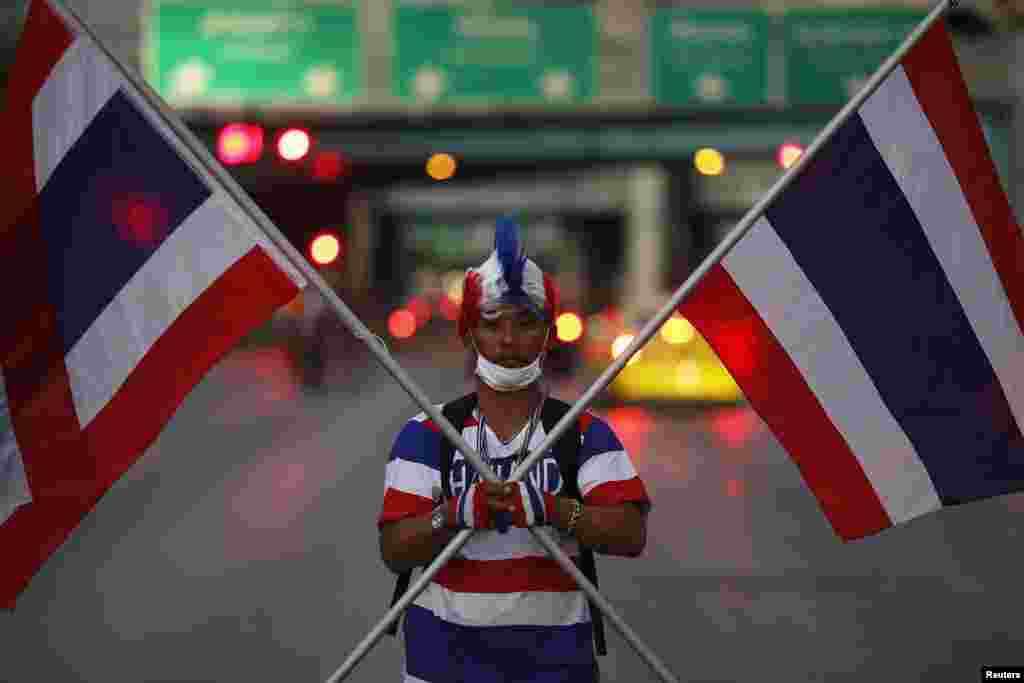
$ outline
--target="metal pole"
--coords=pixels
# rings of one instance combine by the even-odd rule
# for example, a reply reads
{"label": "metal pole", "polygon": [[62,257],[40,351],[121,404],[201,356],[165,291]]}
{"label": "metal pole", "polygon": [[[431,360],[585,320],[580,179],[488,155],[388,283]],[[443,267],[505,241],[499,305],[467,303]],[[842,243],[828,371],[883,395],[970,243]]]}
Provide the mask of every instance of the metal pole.
{"label": "metal pole", "polygon": [[[168,140],[205,181],[221,187],[321,294],[358,339],[366,343],[381,364],[424,410],[485,480],[495,482],[497,478],[408,375],[384,349],[378,347],[378,340],[341,300],[320,275],[297,251],[153,90],[114,57],[83,22],[60,0],[48,0],[64,20],[90,39],[135,90],[134,95],[142,99],[176,135]],[[657,315],[647,323],[639,335],[558,423],[538,448],[517,467],[510,480],[516,482],[557,439],[660,327],[699,280],[735,245],[778,194],[782,192],[835,131],[874,91],[930,26],[956,0],[943,0],[908,37],[897,51],[883,64],[857,96],[850,101],[830,123],[801,158],[750,211],[677,291]],[[538,529],[531,529],[535,536],[570,574],[634,647],[665,681],[676,681],[674,677],[621,619],[558,547]],[[468,539],[472,532],[466,529],[457,535],[419,578],[415,584],[350,656],[351,665],[338,670],[330,680],[340,680],[372,646],[391,622],[425,587],[440,568]]]}
{"label": "metal pole", "polygon": [[539,528],[531,528],[534,536],[575,580],[594,602],[636,652],[651,668],[654,673],[667,683],[678,683],[679,679],[671,672],[663,661],[648,647],[622,618],[607,600],[600,595],[589,581],[571,561],[563,563],[557,543],[549,537]]}
{"label": "metal pole", "polygon": [[[560,437],[596,397],[615,377],[638,350],[643,347],[678,307],[685,297],[714,265],[718,263],[744,235],[778,195],[786,189],[812,158],[844,122],[869,97],[929,28],[957,0],[942,0],[908,36],[894,54],[884,62],[856,96],[848,102],[823,130],[801,157],[747,213],[726,237],[676,291],[655,317],[650,320],[625,350],[598,378],[554,427],[537,448],[517,466],[510,477],[510,481],[518,481]],[[444,563],[439,561],[453,546],[456,551],[463,546],[470,535],[460,533],[428,568],[414,585],[359,647],[336,674],[328,680],[332,683],[340,679],[340,674],[347,674],[359,659],[372,645],[388,625],[418,594]],[[634,643],[623,629],[623,634],[639,652],[643,644],[638,641]],[[618,629],[620,625],[611,612],[606,611]],[[595,600],[596,604],[604,611],[604,606]]]}
{"label": "metal pole", "polygon": [[[364,656],[368,653],[384,634],[386,630],[427,586],[435,575],[468,540],[475,530],[465,529],[457,534],[444,549],[417,578],[406,592],[357,646],[336,671],[327,679],[327,683],[334,683],[345,679]],[[678,683],[678,679],[669,670],[662,660],[647,646],[598,591],[596,587],[583,575],[575,564],[542,529],[535,527],[529,530],[562,568],[575,579],[580,588],[608,617],[631,646],[666,683]],[[477,456],[473,464],[484,479],[490,482],[499,481],[488,466]],[[518,481],[522,474],[510,476],[509,481]]]}
{"label": "metal pole", "polygon": [[[150,106],[141,108],[143,116],[157,115],[158,121],[176,133],[167,140],[207,184],[220,187],[228,194],[284,255],[292,266],[302,273],[319,292],[357,338],[366,343],[377,359],[434,421],[446,436],[488,482],[498,481],[494,474],[444,417],[421,389],[386,351],[382,344],[344,303],[316,270],[298,252],[202,144],[146,82],[121,64],[82,20],[60,0],[49,0],[55,12],[78,33],[87,37],[107,58],[129,85],[130,94]],[[418,592],[409,591],[409,602],[417,596],[444,562],[431,564],[434,571],[417,580]],[[595,602],[604,600],[592,585],[584,581],[583,589]],[[554,557],[563,567],[576,566],[555,546]],[[459,545],[442,553],[439,558],[452,556],[468,537],[468,532]],[[384,629],[379,626],[371,634]]]}
{"label": "metal pole", "polygon": [[[359,662],[383,636],[386,630],[427,586],[434,576],[461,548],[473,534],[473,530],[465,529],[458,534],[418,577],[406,592],[357,646],[336,671],[327,679],[327,683],[335,683],[345,679]],[[563,552],[554,541],[539,528],[533,527],[530,531],[567,573],[571,575],[581,588],[611,621],[624,638],[661,679],[668,683],[678,683],[678,679],[655,653],[646,645],[611,605]]]}
{"label": "metal pole", "polygon": [[37,0],[49,3],[56,13],[78,33],[89,38],[96,48],[104,54],[128,84],[128,94],[148,106],[140,107],[142,114],[148,118],[156,117],[154,123],[168,127],[176,135],[166,138],[177,152],[208,185],[221,188],[248,216],[273,244],[324,298],[327,303],[356,337],[368,346],[378,361],[425,411],[465,457],[476,466],[481,462],[459,433],[455,431],[422,390],[388,353],[382,341],[368,329],[337,295],[316,269],[303,257],[196,137],[151,87],[132,70],[125,67],[102,43],[87,25],[61,0]]}
{"label": "metal pole", "polygon": [[462,529],[445,548],[417,578],[406,592],[388,611],[380,621],[355,648],[336,671],[327,679],[327,683],[335,683],[345,679],[359,662],[373,647],[378,642],[392,622],[398,618],[412,602],[426,587],[435,575],[461,548],[473,534],[472,529]]}
{"label": "metal pole", "polygon": [[636,337],[561,419],[536,449],[515,468],[511,477],[516,479],[533,465],[558,439],[596,397],[616,376],[636,352],[640,350],[675,311],[686,296],[715,264],[719,262],[746,233],[774,200],[789,186],[804,167],[845,121],[870,96],[930,27],[951,6],[955,6],[957,0],[942,0],[907,37],[898,49],[884,62],[856,96],[848,102],[823,130],[800,158],[747,213],[722,241],[684,282],[653,318],[647,322]]}

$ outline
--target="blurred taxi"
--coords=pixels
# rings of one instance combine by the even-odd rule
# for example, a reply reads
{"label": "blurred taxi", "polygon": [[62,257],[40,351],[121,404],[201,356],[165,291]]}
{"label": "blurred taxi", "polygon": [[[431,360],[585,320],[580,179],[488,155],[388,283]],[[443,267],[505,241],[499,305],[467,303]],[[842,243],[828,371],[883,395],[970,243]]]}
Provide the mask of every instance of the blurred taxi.
{"label": "blurred taxi", "polygon": [[[634,355],[609,386],[608,390],[613,397],[625,401],[648,400],[673,400],[731,402],[743,400],[742,392],[709,345],[691,323],[675,312],[643,348]],[[637,331],[625,324],[620,313],[613,307],[587,317],[585,324],[583,351],[586,365],[594,371],[601,372],[630,345]]]}

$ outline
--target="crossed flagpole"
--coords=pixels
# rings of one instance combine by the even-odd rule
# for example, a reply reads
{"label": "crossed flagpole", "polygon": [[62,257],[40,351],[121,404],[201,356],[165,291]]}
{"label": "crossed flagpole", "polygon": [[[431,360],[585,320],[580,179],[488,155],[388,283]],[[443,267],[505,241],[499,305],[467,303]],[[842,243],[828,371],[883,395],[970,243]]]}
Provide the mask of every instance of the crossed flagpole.
{"label": "crossed flagpole", "polygon": [[[122,76],[151,107],[144,115],[157,117],[175,133],[176,137],[168,140],[182,157],[205,182],[222,187],[274,244],[319,292],[356,338],[366,344],[381,364],[420,406],[485,481],[498,482],[498,478],[415,382],[391,356],[384,345],[346,305],[317,271],[294,247],[178,117],[141,77],[122,65],[75,14],[59,0],[46,0],[69,25],[88,38],[105,54]],[[875,90],[924,34],[958,0],[940,0],[897,49],[821,132],[803,155],[746,214],[644,327],[628,346],[573,405],[541,443],[514,469],[508,481],[518,481],[558,439],[661,327],[709,270],[722,259],[746,233],[780,193],[784,191],[817,152]],[[535,527],[529,531],[580,587],[659,678],[668,683],[677,683],[678,679],[629,626],[572,561],[544,531]],[[328,679],[328,683],[344,680],[379,640],[390,625],[426,587],[436,574],[462,547],[474,532],[470,528],[458,533]]]}

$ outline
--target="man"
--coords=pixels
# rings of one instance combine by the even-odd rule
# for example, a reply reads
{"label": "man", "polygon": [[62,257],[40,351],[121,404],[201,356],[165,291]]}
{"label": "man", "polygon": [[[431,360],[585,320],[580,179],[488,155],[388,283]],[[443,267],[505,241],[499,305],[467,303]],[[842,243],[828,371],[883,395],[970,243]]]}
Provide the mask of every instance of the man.
{"label": "man", "polygon": [[[580,543],[607,554],[634,557],[642,553],[646,540],[646,515],[650,505],[646,490],[622,444],[604,421],[588,412],[579,417],[578,487],[583,503],[560,494],[565,490],[557,460],[547,453],[518,484],[484,483],[457,450],[448,469],[451,496],[440,502],[442,434],[423,413],[409,421],[398,435],[387,466],[384,505],[378,522],[382,560],[396,573],[429,563],[461,528],[474,528],[476,533],[408,609],[404,617],[405,681],[419,683],[546,681],[589,683],[596,679],[591,617],[585,594],[530,533],[529,526],[543,526],[570,556],[578,556]],[[502,219],[498,225],[495,250],[484,264],[467,272],[458,326],[459,337],[476,352],[476,407],[463,425],[454,425],[502,480],[546,436],[539,415],[546,398],[541,367],[557,311],[557,292],[552,280],[521,253],[516,224]]]}

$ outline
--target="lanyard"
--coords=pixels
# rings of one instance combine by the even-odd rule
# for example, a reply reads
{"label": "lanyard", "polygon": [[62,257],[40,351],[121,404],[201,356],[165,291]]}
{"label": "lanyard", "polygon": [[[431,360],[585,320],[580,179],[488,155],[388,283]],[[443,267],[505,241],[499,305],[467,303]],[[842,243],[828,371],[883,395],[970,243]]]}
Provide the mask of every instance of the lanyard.
{"label": "lanyard", "polygon": [[[533,412],[528,423],[525,436],[518,453],[515,457],[513,464],[513,468],[525,457],[533,434],[539,421],[542,407],[546,398],[546,394],[543,394],[541,400],[536,408]],[[479,418],[477,438],[477,450],[484,462],[493,467],[492,461],[488,454],[486,434],[486,419],[483,415],[482,411],[479,411]]]}

